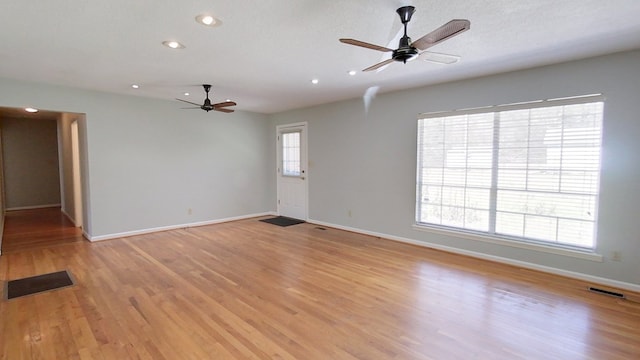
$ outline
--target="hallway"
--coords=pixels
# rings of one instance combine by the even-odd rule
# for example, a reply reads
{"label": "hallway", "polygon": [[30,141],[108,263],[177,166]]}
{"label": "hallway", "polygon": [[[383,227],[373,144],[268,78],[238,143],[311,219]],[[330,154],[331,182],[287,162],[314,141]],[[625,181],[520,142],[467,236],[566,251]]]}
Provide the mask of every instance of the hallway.
{"label": "hallway", "polygon": [[2,240],[2,254],[17,252],[24,250],[46,248],[77,242],[85,240],[82,234],[82,228],[76,228],[72,222],[64,215],[58,207],[47,208],[27,210],[11,211],[6,212],[5,216],[4,229]]}

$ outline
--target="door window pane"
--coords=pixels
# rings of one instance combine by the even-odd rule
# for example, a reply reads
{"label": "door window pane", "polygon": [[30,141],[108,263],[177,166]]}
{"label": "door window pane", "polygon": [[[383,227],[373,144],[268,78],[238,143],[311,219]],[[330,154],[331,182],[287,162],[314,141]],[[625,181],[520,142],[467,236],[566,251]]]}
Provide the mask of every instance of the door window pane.
{"label": "door window pane", "polygon": [[300,143],[300,132],[291,132],[289,133],[282,133],[282,174],[285,176],[301,176]]}

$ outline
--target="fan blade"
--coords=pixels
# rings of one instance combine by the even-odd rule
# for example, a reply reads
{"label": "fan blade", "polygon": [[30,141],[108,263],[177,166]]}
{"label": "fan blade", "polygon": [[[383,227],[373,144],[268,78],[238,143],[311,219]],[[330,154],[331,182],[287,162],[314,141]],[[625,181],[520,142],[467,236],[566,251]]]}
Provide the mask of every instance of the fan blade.
{"label": "fan blade", "polygon": [[233,113],[235,110],[224,108],[215,108],[212,110],[217,111],[228,113]]}
{"label": "fan blade", "polygon": [[343,38],[338,40],[343,43],[366,48],[374,50],[382,51],[383,52],[392,52],[393,50],[388,48],[372,44],[357,40],[353,39],[348,39]]}
{"label": "fan blade", "polygon": [[395,60],[391,59],[388,59],[388,60],[378,63],[363,70],[362,70],[363,72],[375,70],[387,65],[393,62]]}
{"label": "fan blade", "polygon": [[448,54],[434,52],[428,51],[420,53],[419,58],[420,60],[432,62],[442,64],[452,64],[457,62],[460,60],[460,56]]}
{"label": "fan blade", "polygon": [[424,50],[463,32],[470,29],[470,21],[465,19],[454,19],[443,25],[437,29],[415,41],[410,45],[420,50]]}
{"label": "fan blade", "polygon": [[238,105],[235,102],[231,101],[227,101],[225,102],[224,102],[213,104],[213,107],[217,109],[217,108],[224,107],[233,106]]}
{"label": "fan blade", "polygon": [[182,109],[201,109],[201,107],[182,107],[184,108],[179,108]]}
{"label": "fan blade", "polygon": [[176,100],[191,104],[200,107],[202,106],[202,104],[198,104],[193,102],[188,101],[176,98]]}

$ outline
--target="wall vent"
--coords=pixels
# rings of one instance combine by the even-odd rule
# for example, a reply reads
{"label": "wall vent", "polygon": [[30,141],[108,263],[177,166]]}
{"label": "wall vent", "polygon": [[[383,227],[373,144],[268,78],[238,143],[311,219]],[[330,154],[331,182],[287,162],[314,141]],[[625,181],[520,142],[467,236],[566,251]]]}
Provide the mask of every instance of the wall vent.
{"label": "wall vent", "polygon": [[612,291],[602,289],[594,287],[588,287],[588,289],[589,291],[605,295],[623,299],[625,298],[624,294]]}

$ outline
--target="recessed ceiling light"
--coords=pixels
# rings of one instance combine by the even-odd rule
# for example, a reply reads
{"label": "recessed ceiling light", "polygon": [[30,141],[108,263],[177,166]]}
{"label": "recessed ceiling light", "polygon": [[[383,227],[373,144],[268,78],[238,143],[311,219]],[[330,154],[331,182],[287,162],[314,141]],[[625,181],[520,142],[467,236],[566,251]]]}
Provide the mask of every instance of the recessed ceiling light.
{"label": "recessed ceiling light", "polygon": [[222,23],[220,20],[210,15],[206,14],[201,14],[195,17],[196,21],[197,22],[203,25],[211,27],[215,27],[221,25]]}
{"label": "recessed ceiling light", "polygon": [[182,44],[176,41],[163,41],[162,43],[163,45],[173,49],[182,49],[186,47]]}
{"label": "recessed ceiling light", "polygon": [[357,74],[357,71],[355,70],[351,70],[347,73],[351,76],[353,76]]}
{"label": "recessed ceiling light", "polygon": [[231,102],[231,99],[227,99],[224,101],[228,102]]}
{"label": "recessed ceiling light", "polygon": [[131,87],[134,89],[138,89],[140,86],[136,84],[132,84]]}
{"label": "recessed ceiling light", "polygon": [[30,113],[35,113],[39,111],[39,110],[34,108],[28,107],[24,109],[26,111]]}
{"label": "recessed ceiling light", "polygon": [[319,80],[317,79],[312,79],[311,81],[312,85],[313,83],[314,85],[319,83]]}
{"label": "recessed ceiling light", "polygon": [[184,95],[184,96],[188,96],[191,94],[189,92],[185,92]]}

